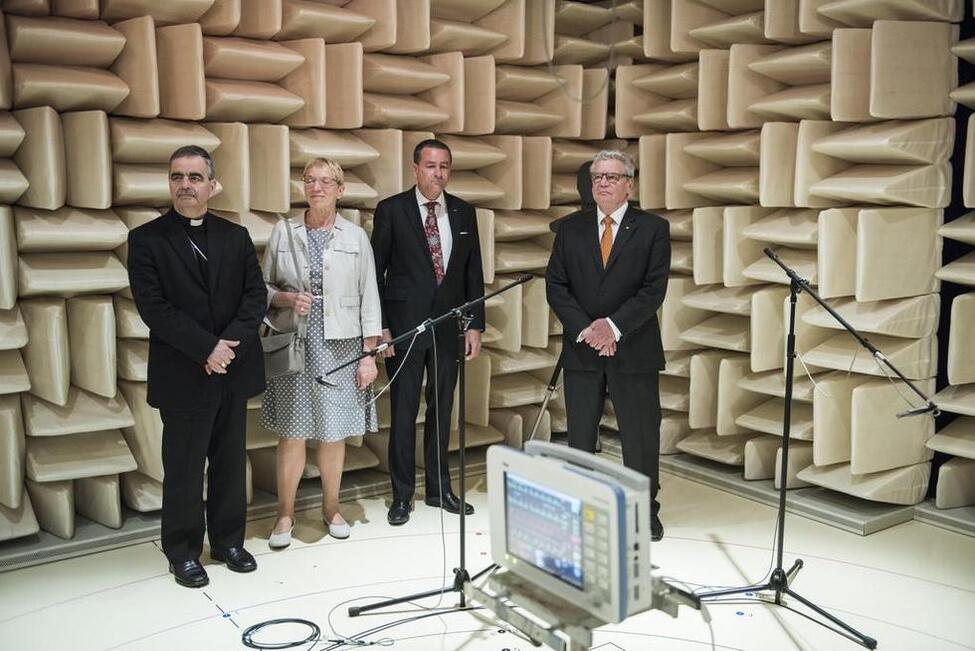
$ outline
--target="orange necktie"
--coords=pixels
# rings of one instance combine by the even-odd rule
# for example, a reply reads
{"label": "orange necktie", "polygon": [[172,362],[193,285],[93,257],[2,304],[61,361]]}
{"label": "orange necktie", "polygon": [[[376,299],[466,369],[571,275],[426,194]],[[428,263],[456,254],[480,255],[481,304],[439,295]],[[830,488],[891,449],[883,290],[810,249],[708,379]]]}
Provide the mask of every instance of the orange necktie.
{"label": "orange necktie", "polygon": [[600,242],[600,249],[604,269],[606,267],[609,259],[613,243],[613,235],[612,230],[613,220],[611,216],[607,215],[602,220],[604,227]]}

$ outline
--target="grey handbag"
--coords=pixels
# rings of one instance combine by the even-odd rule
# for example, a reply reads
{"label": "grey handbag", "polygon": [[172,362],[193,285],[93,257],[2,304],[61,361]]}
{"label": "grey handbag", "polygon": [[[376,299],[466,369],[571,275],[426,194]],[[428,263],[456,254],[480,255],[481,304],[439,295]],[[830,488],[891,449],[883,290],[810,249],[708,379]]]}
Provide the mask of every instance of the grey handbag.
{"label": "grey handbag", "polygon": [[[307,333],[307,322],[306,318],[298,316],[298,328],[296,332],[267,334],[261,337],[261,343],[264,356],[266,379],[272,379],[296,374],[304,371],[305,357],[305,344]],[[292,229],[289,219],[284,219],[288,235],[290,252],[297,273],[301,278],[301,267],[298,262]],[[306,287],[300,287],[301,291],[307,291]],[[269,332],[275,332],[269,327]]]}

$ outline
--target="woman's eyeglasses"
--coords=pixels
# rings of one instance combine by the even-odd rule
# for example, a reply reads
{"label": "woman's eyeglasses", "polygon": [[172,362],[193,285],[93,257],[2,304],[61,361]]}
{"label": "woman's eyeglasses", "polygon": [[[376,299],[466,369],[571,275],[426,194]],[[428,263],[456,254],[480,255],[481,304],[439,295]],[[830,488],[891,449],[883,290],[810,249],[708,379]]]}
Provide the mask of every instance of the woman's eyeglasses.
{"label": "woman's eyeglasses", "polygon": [[340,184],[335,179],[331,178],[304,177],[303,180],[304,185],[309,186],[320,185],[325,188],[331,188],[336,187]]}

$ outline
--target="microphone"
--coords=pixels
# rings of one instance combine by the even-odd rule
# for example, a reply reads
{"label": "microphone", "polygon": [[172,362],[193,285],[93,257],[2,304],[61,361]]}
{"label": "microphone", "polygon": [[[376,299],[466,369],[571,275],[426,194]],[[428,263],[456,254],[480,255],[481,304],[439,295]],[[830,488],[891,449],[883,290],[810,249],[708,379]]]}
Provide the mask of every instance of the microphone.
{"label": "microphone", "polygon": [[912,417],[929,413],[936,417],[940,415],[940,411],[934,403],[928,402],[927,404],[918,407],[912,408],[896,414],[897,419],[908,417]]}

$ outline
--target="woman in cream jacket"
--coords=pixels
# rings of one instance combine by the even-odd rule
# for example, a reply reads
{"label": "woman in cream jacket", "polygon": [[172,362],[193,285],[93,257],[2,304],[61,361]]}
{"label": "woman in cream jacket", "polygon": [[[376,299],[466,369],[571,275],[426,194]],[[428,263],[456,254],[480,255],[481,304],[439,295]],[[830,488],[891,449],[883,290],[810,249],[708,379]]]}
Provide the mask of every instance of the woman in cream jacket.
{"label": "woman in cream jacket", "polygon": [[[278,518],[268,542],[272,548],[286,547],[291,541],[296,490],[305,464],[306,440],[317,441],[317,464],[320,471],[323,494],[323,519],[332,537],[347,538],[351,529],[339,511],[338,497],[345,452],[345,439],[378,429],[371,384],[378,374],[374,358],[369,356],[326,378],[325,372],[376,346],[381,332],[380,304],[371,246],[365,231],[337,214],[337,201],[345,192],[343,169],[333,161],[317,158],[306,165],[301,181],[309,207],[302,217],[279,221],[272,232],[262,263],[268,291],[268,321],[277,331],[296,332],[300,320],[306,324],[305,367],[301,373],[269,380],[262,408],[262,424],[280,435],[277,453]],[[326,385],[316,382],[316,377],[325,377]]]}

